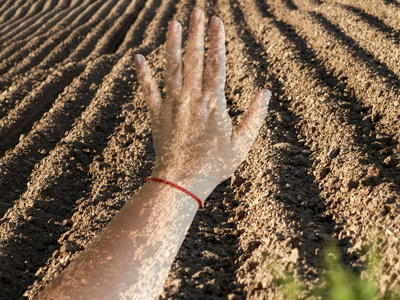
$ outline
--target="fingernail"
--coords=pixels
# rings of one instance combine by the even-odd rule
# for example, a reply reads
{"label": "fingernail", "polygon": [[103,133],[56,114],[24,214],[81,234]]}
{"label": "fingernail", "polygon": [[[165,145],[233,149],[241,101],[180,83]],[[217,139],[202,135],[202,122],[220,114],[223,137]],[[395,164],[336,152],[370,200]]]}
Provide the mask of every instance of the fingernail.
{"label": "fingernail", "polygon": [[170,23],[170,30],[173,32],[177,32],[178,28],[178,22],[174,21]]}
{"label": "fingernail", "polygon": [[200,17],[202,12],[200,9],[196,8],[193,10],[193,15],[194,19],[198,21],[199,19],[200,21]]}
{"label": "fingernail", "polygon": [[143,60],[142,55],[138,54],[136,56],[135,54],[135,59],[137,63],[142,64],[143,62]]}
{"label": "fingernail", "polygon": [[215,28],[219,26],[220,22],[220,19],[214,16],[213,16],[211,20],[211,26]]}
{"label": "fingernail", "polygon": [[262,96],[267,103],[268,104],[269,104],[271,96],[272,96],[271,92],[268,90],[263,90]]}

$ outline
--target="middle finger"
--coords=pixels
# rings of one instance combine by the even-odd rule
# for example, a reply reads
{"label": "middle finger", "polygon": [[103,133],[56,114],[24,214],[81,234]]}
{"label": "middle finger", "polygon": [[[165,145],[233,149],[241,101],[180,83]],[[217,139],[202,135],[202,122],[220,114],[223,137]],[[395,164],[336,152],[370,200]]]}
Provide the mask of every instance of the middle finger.
{"label": "middle finger", "polygon": [[195,8],[191,15],[189,29],[189,34],[184,61],[184,68],[183,87],[186,91],[186,92],[199,94],[202,90],[203,78],[204,50],[204,14],[202,10]]}
{"label": "middle finger", "polygon": [[166,90],[167,101],[173,101],[173,99],[177,99],[181,89],[182,81],[182,62],[181,45],[182,35],[181,26],[178,22],[174,21],[170,23],[167,35],[166,50],[165,76]]}

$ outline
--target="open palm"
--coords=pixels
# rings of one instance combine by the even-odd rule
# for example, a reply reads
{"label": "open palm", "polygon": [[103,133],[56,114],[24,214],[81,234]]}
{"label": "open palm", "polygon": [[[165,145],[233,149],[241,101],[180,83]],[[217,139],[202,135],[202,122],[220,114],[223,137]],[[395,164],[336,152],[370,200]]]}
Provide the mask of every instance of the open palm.
{"label": "open palm", "polygon": [[143,56],[137,54],[135,61],[139,82],[143,89],[148,107],[150,111],[154,146],[157,154],[152,176],[169,180],[187,187],[188,186],[202,194],[208,192],[193,187],[212,185],[212,189],[220,182],[230,177],[247,155],[265,118],[271,93],[267,90],[262,90],[254,97],[241,123],[234,128],[227,110],[224,90],[226,78],[225,47],[225,35],[223,23],[220,19],[214,16],[211,21],[209,33],[209,48],[205,65],[204,62],[204,13],[199,9],[195,8],[191,15],[188,39],[184,64],[182,60],[182,32],[181,25],[175,21],[170,23],[168,30],[166,46],[165,80],[166,86],[166,99],[162,99],[156,83],[151,75],[149,68]]}

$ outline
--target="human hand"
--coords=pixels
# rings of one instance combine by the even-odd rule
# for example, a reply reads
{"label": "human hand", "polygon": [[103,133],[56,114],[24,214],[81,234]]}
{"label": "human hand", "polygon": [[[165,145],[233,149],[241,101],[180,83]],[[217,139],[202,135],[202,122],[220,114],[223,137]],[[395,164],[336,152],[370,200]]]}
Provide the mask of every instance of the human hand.
{"label": "human hand", "polygon": [[136,55],[134,63],[136,68],[138,80],[143,89],[146,102],[150,112],[154,147],[157,154],[152,176],[171,181],[184,187],[198,196],[203,202],[216,186],[222,181],[230,177],[245,158],[252,145],[265,118],[271,93],[267,90],[262,90],[253,98],[243,119],[239,125],[233,127],[227,110],[224,90],[226,77],[225,48],[225,35],[223,23],[220,19],[214,16],[211,21],[209,33],[209,48],[206,62],[204,67],[204,13],[199,9],[195,8],[190,16],[189,33],[184,63],[182,61],[181,43],[182,39],[182,29],[179,22],[174,21],[169,24],[166,45],[166,59],[164,72],[166,91],[166,99],[162,99],[158,88],[151,74],[147,63],[142,55]]}

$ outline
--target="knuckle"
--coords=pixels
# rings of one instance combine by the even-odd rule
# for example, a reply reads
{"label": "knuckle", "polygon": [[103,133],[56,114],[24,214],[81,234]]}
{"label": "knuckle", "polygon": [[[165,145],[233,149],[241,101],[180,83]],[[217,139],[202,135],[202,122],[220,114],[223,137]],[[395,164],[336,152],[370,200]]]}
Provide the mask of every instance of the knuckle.
{"label": "knuckle", "polygon": [[169,74],[175,74],[179,72],[181,68],[181,64],[177,62],[171,62],[166,66],[166,70],[165,71]]}
{"label": "knuckle", "polygon": [[202,64],[203,60],[197,55],[193,55],[195,56],[191,56],[187,57],[186,62],[186,66],[188,66],[190,71],[193,71],[191,68],[200,66]]}
{"label": "knuckle", "polygon": [[214,54],[211,60],[211,61],[214,66],[218,66],[219,67],[222,61],[222,59],[220,55],[216,54],[215,56]]}
{"label": "knuckle", "polygon": [[220,67],[224,65],[225,59],[225,57],[218,51],[212,51],[211,53],[210,51],[209,61],[211,65]]}

